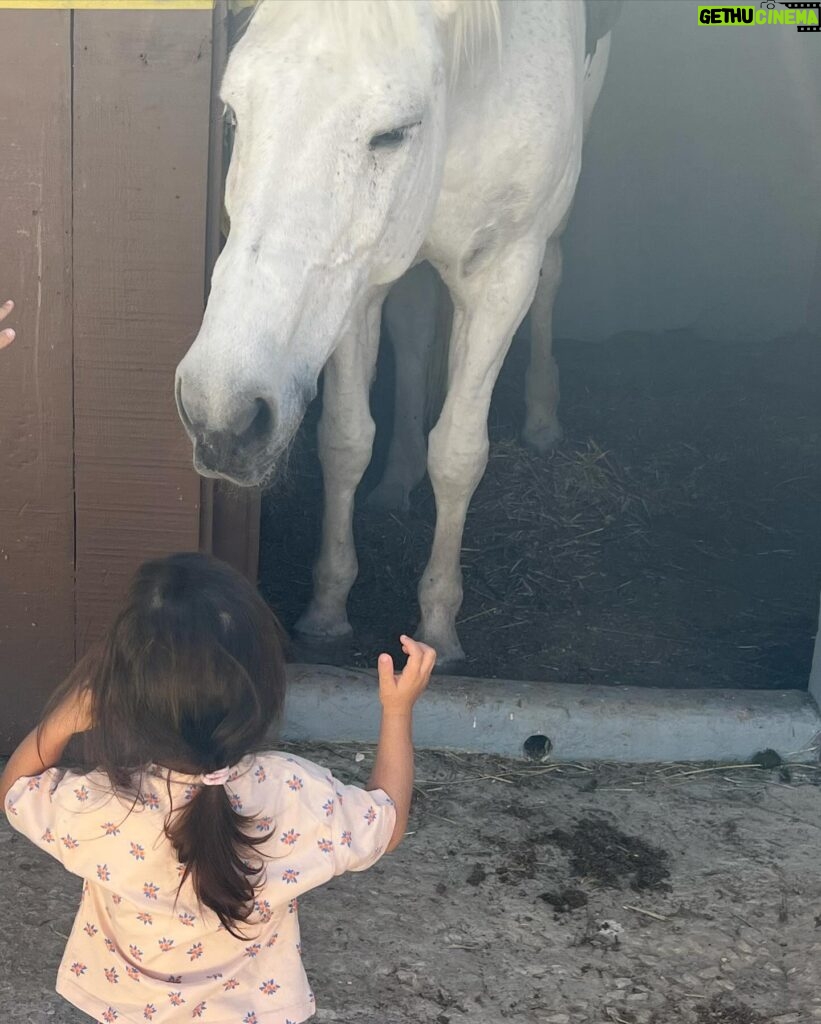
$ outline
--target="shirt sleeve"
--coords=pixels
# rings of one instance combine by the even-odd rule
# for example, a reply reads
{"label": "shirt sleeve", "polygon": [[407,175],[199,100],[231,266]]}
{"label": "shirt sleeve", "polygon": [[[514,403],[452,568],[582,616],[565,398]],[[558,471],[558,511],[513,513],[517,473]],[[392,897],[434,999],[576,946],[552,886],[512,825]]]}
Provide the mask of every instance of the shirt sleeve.
{"label": "shirt sleeve", "polygon": [[354,786],[346,786],[331,776],[331,784],[333,788],[333,812],[330,823],[332,828],[334,849],[334,875],[352,871],[362,871],[370,867],[385,853],[396,823],[396,813],[394,803],[383,790],[366,791]]}
{"label": "shirt sleeve", "polygon": [[272,753],[260,761],[250,775],[250,794],[257,793],[253,779],[269,789],[258,806],[257,828],[270,830],[270,845],[265,853],[268,863],[268,876],[274,886],[281,880],[293,896],[323,884],[336,875],[368,869],[385,853],[396,825],[396,810],[390,797],[382,790],[367,791],[352,785],[345,785],[326,768],[295,755]]}
{"label": "shirt sleeve", "polygon": [[6,796],[5,809],[9,823],[37,846],[60,862],[70,871],[81,874],[79,863],[81,841],[77,834],[76,822],[71,822],[71,814],[64,801],[65,792],[70,792],[75,800],[81,801],[86,792],[82,777],[59,768],[52,768],[37,776],[20,778],[13,785]]}

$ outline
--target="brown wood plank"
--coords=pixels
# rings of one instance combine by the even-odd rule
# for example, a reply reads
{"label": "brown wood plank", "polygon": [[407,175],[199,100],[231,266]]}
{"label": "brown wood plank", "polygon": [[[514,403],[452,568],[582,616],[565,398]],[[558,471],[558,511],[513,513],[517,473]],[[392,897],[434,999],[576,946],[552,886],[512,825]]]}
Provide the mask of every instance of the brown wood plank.
{"label": "brown wood plank", "polygon": [[6,325],[16,328],[17,340],[0,354],[0,704],[0,754],[7,753],[33,724],[48,693],[72,665],[74,654],[73,568],[74,564],[71,379],[71,220],[70,15],[66,12],[2,11],[0,21],[0,301],[11,296],[18,306]]}
{"label": "brown wood plank", "polygon": [[[202,481],[201,546],[224,560],[256,582],[258,574],[261,504],[259,492],[240,489],[225,482]],[[221,231],[225,173],[228,168],[224,166],[223,105],[219,100],[218,91],[238,16],[230,14],[226,0],[216,0],[214,11],[211,124],[208,194],[206,290],[210,287],[210,278],[223,241]],[[240,16],[243,28],[250,12],[249,8]]]}
{"label": "brown wood plank", "polygon": [[223,482],[217,482],[213,489],[212,530],[211,548],[214,554],[230,564],[256,583],[258,575],[261,505],[260,492],[243,490]]}
{"label": "brown wood plank", "polygon": [[191,448],[177,417],[173,396],[174,369],[195,335],[202,316],[211,67],[211,12],[109,12],[75,11],[74,148],[74,290],[78,645],[81,650],[104,628],[134,568],[147,557],[199,546],[200,482],[191,467]]}

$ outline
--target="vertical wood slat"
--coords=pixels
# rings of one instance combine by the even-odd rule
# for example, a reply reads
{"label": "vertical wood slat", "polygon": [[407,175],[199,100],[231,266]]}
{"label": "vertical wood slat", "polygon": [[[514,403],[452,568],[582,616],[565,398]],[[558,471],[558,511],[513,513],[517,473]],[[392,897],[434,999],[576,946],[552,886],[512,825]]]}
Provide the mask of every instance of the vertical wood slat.
{"label": "vertical wood slat", "polygon": [[[202,480],[201,546],[235,567],[253,581],[257,581],[259,558],[261,499],[259,491],[241,489],[224,482]],[[222,245],[221,227],[225,173],[223,135],[223,110],[218,91],[232,41],[231,33],[237,18],[230,15],[227,0],[216,0],[214,8],[213,35],[212,90],[208,192],[208,210],[206,256],[206,295],[209,289],[211,276]],[[251,9],[239,19],[243,28]]]}
{"label": "vertical wood slat", "polygon": [[48,693],[71,666],[74,654],[72,426],[71,219],[71,90],[70,13],[62,11],[3,11],[0,40],[0,300],[14,298],[17,309],[5,326],[15,326],[18,340],[0,354],[0,730],[0,753],[7,753],[33,723]]}
{"label": "vertical wood slat", "polygon": [[211,12],[111,12],[75,11],[74,34],[74,293],[76,466],[77,636],[80,651],[102,631],[134,568],[145,558],[199,546],[200,482],[192,470],[190,446],[177,416],[173,396],[174,369],[196,334],[202,316],[211,67]]}

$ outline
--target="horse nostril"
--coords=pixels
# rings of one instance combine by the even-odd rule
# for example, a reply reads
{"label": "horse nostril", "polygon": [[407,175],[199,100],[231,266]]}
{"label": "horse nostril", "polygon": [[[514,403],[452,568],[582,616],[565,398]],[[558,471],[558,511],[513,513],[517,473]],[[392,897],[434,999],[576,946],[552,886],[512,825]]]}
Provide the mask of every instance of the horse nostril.
{"label": "horse nostril", "polygon": [[250,422],[237,436],[237,441],[244,446],[266,439],[272,432],[274,424],[274,414],[271,406],[265,399],[257,397],[254,402],[255,411]]}
{"label": "horse nostril", "polygon": [[175,394],[179,416],[194,445],[196,466],[211,472],[221,472],[241,458],[254,457],[268,446],[275,429],[276,419],[273,403],[261,397],[235,399],[228,415],[219,416],[219,408],[213,417],[203,408],[205,404],[196,389],[192,390],[182,379],[176,379]]}

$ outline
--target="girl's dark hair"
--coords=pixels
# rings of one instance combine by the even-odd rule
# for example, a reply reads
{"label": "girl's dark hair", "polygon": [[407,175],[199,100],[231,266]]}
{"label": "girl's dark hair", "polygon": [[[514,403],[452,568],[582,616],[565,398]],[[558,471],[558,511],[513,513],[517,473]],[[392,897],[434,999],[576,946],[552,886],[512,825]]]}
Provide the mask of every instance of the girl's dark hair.
{"label": "girl's dark hair", "polygon": [[[278,621],[251,584],[232,568],[207,555],[179,554],[146,563],[137,572],[121,612],[101,644],[83,658],[49,702],[43,721],[68,692],[86,688],[90,692],[93,729],[84,735],[86,762],[106,773],[115,789],[136,795],[135,775],[152,764],[195,776],[233,765],[262,746],[269,729],[281,716],[285,691],[284,635]],[[247,920],[253,910],[254,878],[262,869],[248,865],[249,853],[267,837],[249,835],[250,820],[233,810],[224,786],[200,786],[191,801],[169,815],[164,830],[185,869],[180,885],[190,876],[199,901],[214,911],[228,931],[240,939],[238,924]]]}

